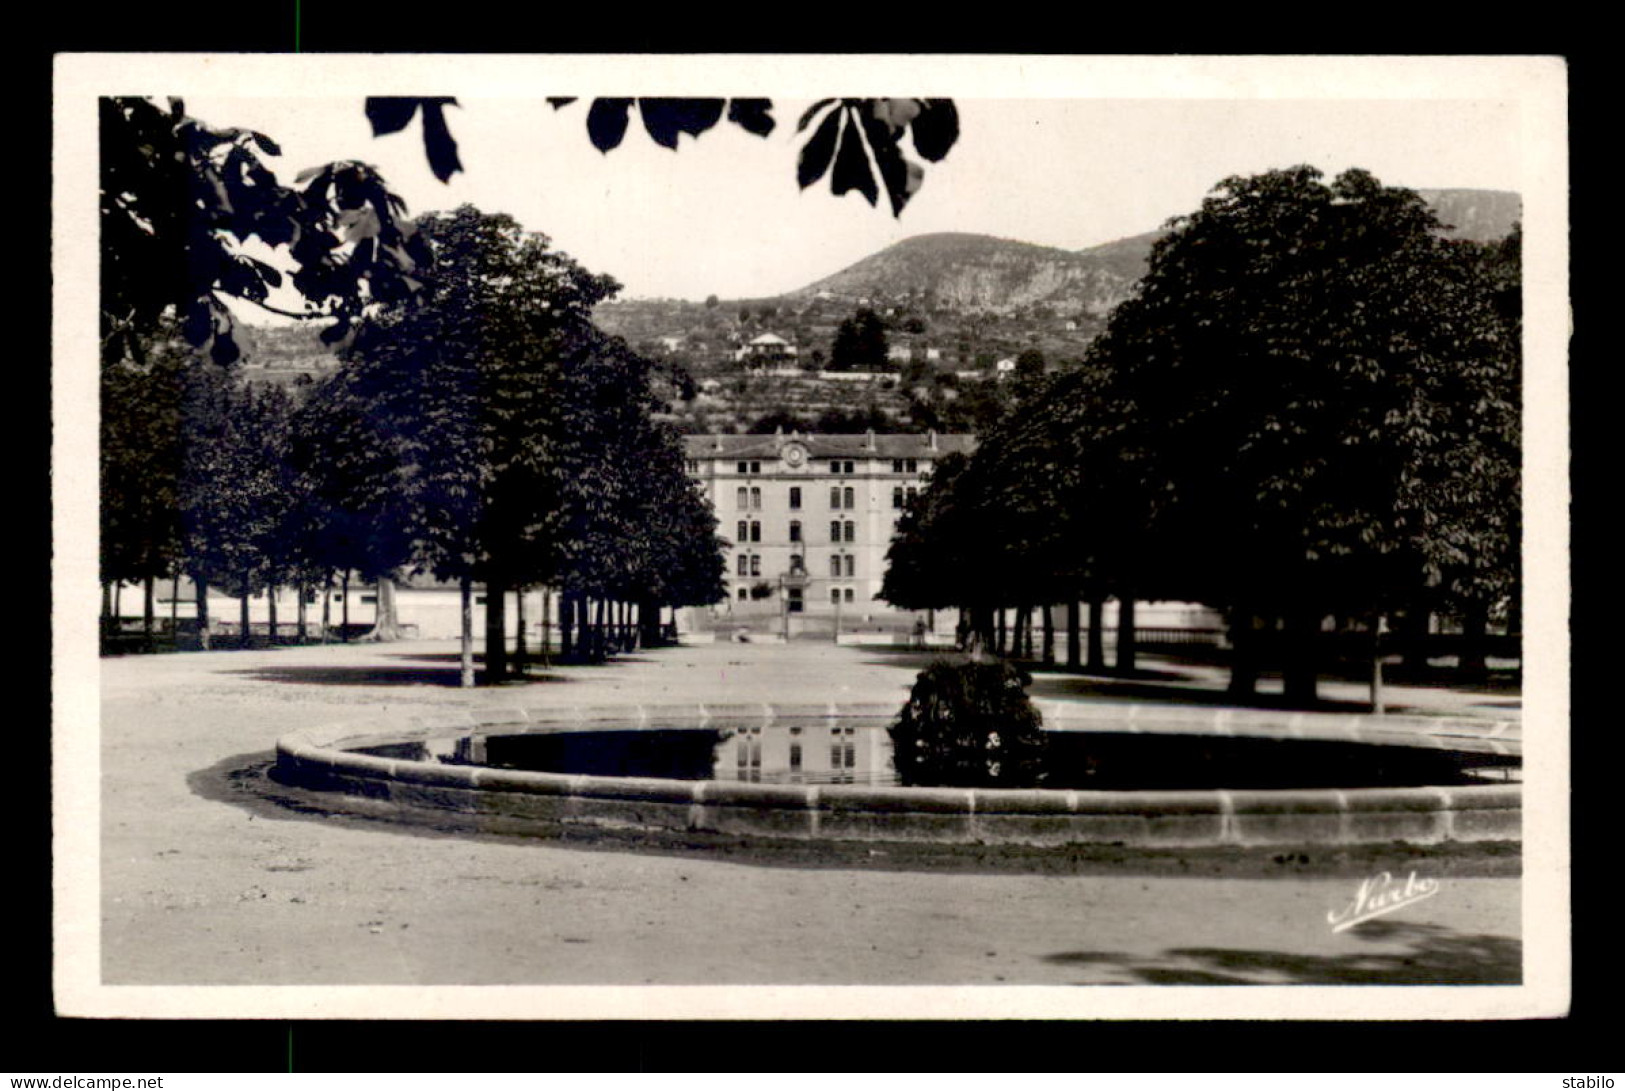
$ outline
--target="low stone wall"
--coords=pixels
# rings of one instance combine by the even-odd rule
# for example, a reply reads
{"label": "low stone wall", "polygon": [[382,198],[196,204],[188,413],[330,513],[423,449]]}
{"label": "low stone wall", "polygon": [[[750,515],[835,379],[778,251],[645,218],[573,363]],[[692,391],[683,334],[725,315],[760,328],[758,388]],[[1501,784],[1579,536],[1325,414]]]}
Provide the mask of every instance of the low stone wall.
{"label": "low stone wall", "polygon": [[[434,759],[436,741],[497,726],[503,734],[636,726],[689,727],[765,725],[777,720],[819,717],[834,722],[889,722],[896,709],[878,705],[781,706],[779,705],[630,706],[568,709],[504,707],[453,713],[398,725],[337,725],[294,733],[277,742],[277,776],[286,783],[358,797],[374,812],[447,811],[481,829],[537,832],[572,824],[777,838],[1033,845],[1103,844],[1168,847],[1520,840],[1521,788],[1517,785],[1330,790],[1074,791],[795,785],[578,776],[444,764]],[[1280,714],[1038,702],[1049,730],[1101,730],[1350,739],[1517,753],[1516,724],[1472,720]],[[361,746],[413,757],[389,757],[351,752]]]}

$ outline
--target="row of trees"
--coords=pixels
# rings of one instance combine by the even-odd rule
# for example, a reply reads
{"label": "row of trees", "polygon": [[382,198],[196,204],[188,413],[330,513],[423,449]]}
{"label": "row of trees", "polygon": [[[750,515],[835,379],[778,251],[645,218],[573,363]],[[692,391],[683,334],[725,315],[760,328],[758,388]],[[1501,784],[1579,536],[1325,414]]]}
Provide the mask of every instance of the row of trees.
{"label": "row of trees", "polygon": [[[1100,605],[1110,597],[1121,603],[1119,666],[1132,667],[1134,600],[1199,600],[1226,612],[1235,646],[1232,690],[1253,692],[1261,632],[1282,629],[1288,698],[1313,700],[1317,674],[1314,636],[1328,615],[1357,620],[1374,635],[1388,622],[1423,625],[1430,612],[1454,615],[1480,635],[1493,612],[1519,627],[1520,388],[1519,235],[1489,246],[1448,239],[1421,198],[1355,169],[1328,183],[1311,167],[1222,181],[1199,211],[1172,222],[1136,295],[1118,308],[1081,368],[1022,379],[1014,404],[966,459],[946,460],[899,526],[883,596],[902,607],[964,607],[980,642],[998,645],[994,621],[1008,607],[1091,602],[1091,637],[1098,640]],[[1080,664],[1076,609],[1069,618],[1068,661]]]}
{"label": "row of trees", "polygon": [[601,657],[611,621],[626,621],[633,603],[645,628],[656,626],[662,608],[715,601],[722,593],[722,557],[713,514],[685,474],[678,437],[654,421],[653,365],[592,325],[591,308],[619,288],[611,278],[590,274],[510,219],[466,207],[416,223],[433,259],[416,270],[422,288],[409,302],[376,310],[361,323],[342,367],[296,402],[281,388],[243,385],[225,368],[199,361],[181,339],[103,369],[103,579],[147,583],[181,570],[197,584],[200,612],[210,584],[242,596],[246,635],[246,595],[279,586],[317,586],[351,570],[380,585],[380,636],[389,637],[391,576],[405,568],[459,584],[465,605],[464,682],[472,683],[471,594],[476,581],[487,588],[486,676],[490,681],[508,674],[506,592],[538,585],[559,589],[566,652]]}

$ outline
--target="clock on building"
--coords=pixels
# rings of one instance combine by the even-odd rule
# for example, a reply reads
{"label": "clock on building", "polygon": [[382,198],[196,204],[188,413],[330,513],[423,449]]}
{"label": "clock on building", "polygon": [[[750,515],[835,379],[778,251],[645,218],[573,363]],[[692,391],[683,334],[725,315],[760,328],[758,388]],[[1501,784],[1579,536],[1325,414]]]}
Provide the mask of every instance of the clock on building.
{"label": "clock on building", "polygon": [[798,468],[805,463],[807,455],[806,449],[799,444],[791,443],[785,445],[781,453],[785,462],[792,468]]}

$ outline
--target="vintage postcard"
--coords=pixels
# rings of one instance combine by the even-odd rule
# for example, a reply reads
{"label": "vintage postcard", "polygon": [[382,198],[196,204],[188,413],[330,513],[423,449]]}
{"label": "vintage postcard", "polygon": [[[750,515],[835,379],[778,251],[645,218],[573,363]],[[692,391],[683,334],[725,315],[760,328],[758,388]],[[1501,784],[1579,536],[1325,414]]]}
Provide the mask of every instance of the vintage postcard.
{"label": "vintage postcard", "polygon": [[74,55],[54,66],[54,1004],[61,1015],[146,1018],[669,1019],[1491,1019],[1561,1015],[1569,1008],[1567,82],[1560,57]]}

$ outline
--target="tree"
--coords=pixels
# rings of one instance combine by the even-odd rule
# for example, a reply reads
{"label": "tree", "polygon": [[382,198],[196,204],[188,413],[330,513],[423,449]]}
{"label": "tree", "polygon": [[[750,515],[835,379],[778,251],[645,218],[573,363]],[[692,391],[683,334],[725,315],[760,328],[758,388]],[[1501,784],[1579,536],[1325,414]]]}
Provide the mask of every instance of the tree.
{"label": "tree", "polygon": [[139,355],[167,315],[176,315],[186,340],[219,363],[230,363],[240,355],[224,298],[235,297],[275,311],[270,294],[285,283],[282,271],[253,253],[256,247],[284,256],[292,266],[291,285],[305,303],[294,317],[335,319],[324,334],[331,343],[347,337],[367,306],[402,302],[418,288],[415,272],[427,255],[403,204],[371,167],[358,162],[331,163],[302,172],[294,186],[282,185],[264,160],[281,152],[267,135],[244,129],[215,129],[187,115],[181,99],[169,99],[166,108],[141,98],[105,98],[100,101],[101,337],[104,364]]}
{"label": "tree", "polygon": [[833,371],[846,371],[862,368],[876,368],[885,364],[888,354],[888,341],[884,320],[871,308],[861,307],[849,318],[842,322],[832,343],[829,366]]}
{"label": "tree", "polygon": [[100,516],[101,578],[105,588],[138,581],[144,586],[143,627],[149,644],[154,635],[153,586],[156,579],[173,575],[181,555],[180,482],[183,438],[181,410],[185,372],[190,356],[176,337],[167,337],[143,353],[141,362],[126,357],[103,367],[101,375],[100,452]]}
{"label": "tree", "polygon": [[1122,446],[1139,458],[1157,556],[1184,574],[1192,596],[1229,610],[1245,645],[1256,617],[1284,619],[1288,694],[1309,701],[1315,693],[1314,634],[1327,613],[1376,617],[1448,590],[1467,597],[1505,596],[1517,577],[1504,566],[1517,505],[1517,345],[1475,248],[1445,240],[1422,198],[1353,169],[1326,185],[1316,169],[1300,167],[1223,181],[1197,212],[1179,219],[1157,245],[1137,294],[1117,309],[1090,359],[1112,370],[1111,398],[1126,412]]}
{"label": "tree", "polygon": [[219,586],[239,599],[240,645],[250,645],[249,596],[272,587],[281,576],[277,539],[285,522],[288,497],[285,482],[288,401],[278,389],[256,391],[227,369],[195,366],[188,369],[183,412],[184,454],[179,493],[187,570],[197,589],[198,617],[205,648],[209,647],[207,593],[209,586]]}
{"label": "tree", "polygon": [[[507,671],[503,605],[507,591],[547,576],[557,562],[558,490],[553,453],[563,431],[558,412],[561,361],[602,340],[590,326],[591,308],[619,288],[611,278],[589,274],[569,258],[550,249],[546,237],[525,232],[510,218],[464,206],[451,213],[424,217],[420,229],[433,248],[433,264],[423,270],[423,292],[408,305],[380,314],[362,329],[350,358],[365,414],[388,440],[385,455],[361,478],[374,496],[392,496],[392,482],[405,482],[406,492],[398,497],[417,566],[459,584],[467,601],[477,580],[487,586],[486,678],[499,681]],[[464,681],[472,684],[472,634],[464,632]]]}

